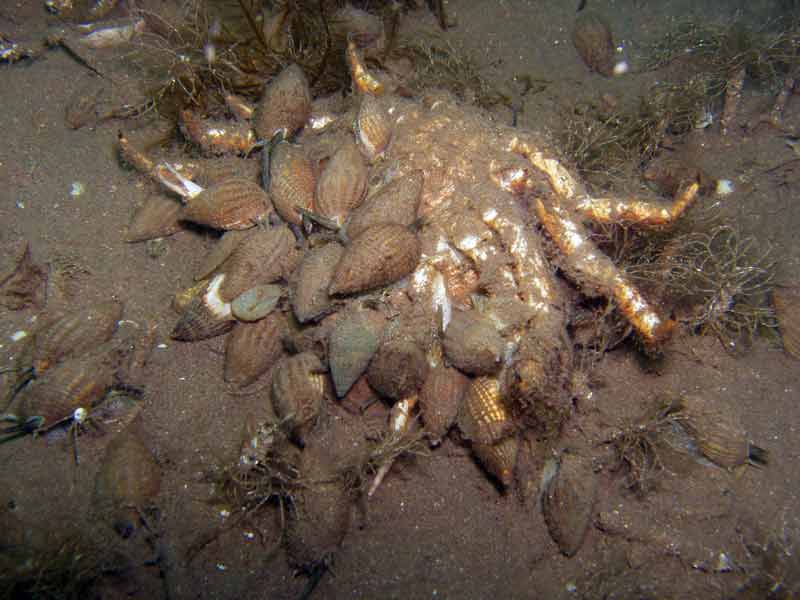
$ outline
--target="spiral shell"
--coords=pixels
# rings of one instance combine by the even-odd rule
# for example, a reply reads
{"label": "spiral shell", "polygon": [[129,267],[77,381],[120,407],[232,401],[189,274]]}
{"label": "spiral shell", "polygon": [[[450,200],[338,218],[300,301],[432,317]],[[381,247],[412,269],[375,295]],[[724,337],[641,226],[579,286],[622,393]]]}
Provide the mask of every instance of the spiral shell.
{"label": "spiral shell", "polygon": [[224,233],[205,256],[197,270],[194,277],[196,281],[206,279],[220,267],[238,245],[253,232],[250,230],[231,230]]}
{"label": "spiral shell", "polygon": [[181,213],[181,218],[200,225],[222,230],[247,229],[264,220],[271,207],[270,197],[255,182],[241,178],[232,178],[207,188],[188,200]]}
{"label": "spiral shell", "polygon": [[430,435],[433,443],[438,443],[446,434],[456,419],[464,396],[470,384],[470,380],[456,369],[441,365],[430,370],[429,374],[419,393],[419,400],[421,416],[426,430]]}
{"label": "spiral shell", "polygon": [[391,140],[393,129],[393,122],[382,101],[375,96],[368,94],[362,97],[360,106],[354,124],[354,131],[359,148],[367,160],[372,163],[382,157]]}
{"label": "spiral shell", "polygon": [[330,243],[312,249],[306,253],[292,277],[291,281],[293,292],[291,303],[296,317],[302,323],[318,318],[330,308],[332,301],[329,295],[328,290],[336,267],[344,253],[344,248],[336,243]]}
{"label": "spiral shell", "polygon": [[302,222],[302,217],[295,208],[299,208],[311,211],[313,207],[317,182],[311,161],[307,158],[302,147],[284,141],[277,144],[272,150],[270,161],[270,176],[269,193],[276,210],[285,221],[299,226]]}
{"label": "spiral shell", "polygon": [[265,86],[265,90],[254,112],[253,125],[259,140],[270,140],[278,133],[283,133],[285,138],[289,138],[297,131],[304,126],[311,114],[311,96],[308,81],[301,67],[295,64],[288,66]]}
{"label": "spiral shell", "polygon": [[354,142],[348,139],[333,155],[321,174],[317,183],[315,205],[317,213],[342,225],[350,212],[362,203],[366,189],[368,173],[366,164]]}
{"label": "spiral shell", "polygon": [[228,303],[256,285],[269,283],[288,278],[302,255],[295,246],[295,238],[287,226],[283,225],[266,230],[260,228],[253,231],[233,250],[220,269],[227,275],[220,288],[220,297]]}
{"label": "spiral shell", "polygon": [[171,338],[181,341],[198,341],[227,333],[233,328],[235,321],[232,314],[230,303],[223,300],[220,295],[220,287],[225,279],[225,274],[215,276],[206,286],[196,286],[194,290],[195,294],[188,303],[188,305],[171,332]]}
{"label": "spiral shell", "polygon": [[403,340],[392,340],[382,344],[370,363],[367,373],[368,380],[371,387],[384,397],[398,400],[416,395],[428,376],[429,365],[424,352],[418,345],[412,342]]}
{"label": "spiral shell", "polygon": [[80,408],[88,410],[100,402],[114,382],[115,368],[107,354],[101,352],[91,356],[71,358],[56,365],[43,376],[35,380],[23,391],[23,395],[19,400],[19,416],[26,420],[32,417],[42,417],[42,422],[39,429],[48,429],[62,421],[73,417],[75,411]]}
{"label": "spiral shell", "polygon": [[240,122],[216,121],[200,118],[193,111],[186,109],[180,112],[180,128],[185,137],[200,148],[203,153],[213,155],[217,154],[236,153],[243,154],[252,149],[256,141],[255,137],[249,123]]}
{"label": "spiral shell", "polygon": [[371,226],[384,223],[393,223],[405,226],[411,226],[416,219],[420,201],[423,183],[423,175],[421,171],[417,170],[394,179],[368,198],[357,208],[352,212],[348,220],[346,229],[348,237],[355,238]]}
{"label": "spiral shell", "polygon": [[276,417],[289,420],[288,426],[294,439],[302,446],[306,435],[315,424],[320,412],[325,393],[325,368],[317,357],[310,353],[302,353],[282,360],[278,365],[273,378],[271,396]]}
{"label": "spiral shell", "polygon": [[93,350],[99,345],[111,339],[122,316],[123,306],[121,302],[108,301],[50,320],[37,330],[33,339],[32,365],[38,374],[41,374],[51,366],[69,357],[79,356]]}
{"label": "spiral shell", "polygon": [[151,195],[145,202],[139,210],[137,210],[124,238],[125,242],[138,242],[172,235],[182,229],[180,222],[182,208],[180,204],[174,200],[163,195]]}
{"label": "spiral shell", "polygon": [[767,451],[751,443],[740,423],[731,412],[715,410],[707,399],[700,396],[688,395],[681,398],[680,402],[682,418],[679,423],[694,440],[700,453],[707,459],[724,468],[731,469],[750,463],[763,465],[769,460]]}
{"label": "spiral shell", "polygon": [[784,287],[776,286],[773,291],[773,300],[778,326],[786,353],[795,358],[800,358],[800,287]]}
{"label": "spiral shell", "polygon": [[237,323],[226,340],[224,370],[224,378],[227,382],[236,384],[243,387],[251,384],[267,371],[279,360],[283,353],[282,337],[288,329],[286,318],[282,313],[274,313],[258,321],[251,323]]}
{"label": "spiral shell", "polygon": [[101,511],[110,510],[114,529],[124,538],[129,537],[133,532],[139,520],[140,511],[145,511],[159,493],[161,482],[161,471],[153,455],[136,434],[130,431],[126,431],[119,434],[108,444],[95,480],[94,503],[95,508]]}
{"label": "spiral shell", "polygon": [[497,379],[493,377],[478,377],[472,381],[467,391],[458,416],[458,426],[465,438],[480,444],[493,444],[513,433],[514,426],[502,396],[500,385]]}
{"label": "spiral shell", "polygon": [[597,494],[597,481],[591,465],[591,461],[577,454],[565,453],[560,457],[557,473],[547,484],[542,497],[542,507],[544,518],[551,536],[563,554],[569,557],[574,556],[582,545],[590,524]]}
{"label": "spiral shell", "polygon": [[384,317],[375,311],[367,310],[354,310],[341,316],[330,334],[328,359],[332,378],[337,396],[342,399],[354,384],[365,371],[369,363],[379,346],[382,333],[386,322]]}
{"label": "spiral shell", "polygon": [[393,224],[380,224],[368,228],[352,241],[338,264],[329,290],[330,294],[351,294],[394,283],[412,272],[419,262],[421,251],[417,237],[404,226]]}
{"label": "spiral shell", "polygon": [[615,49],[610,28],[606,21],[596,14],[588,12],[580,16],[576,21],[572,36],[573,43],[583,61],[591,70],[607,77],[613,75]]}
{"label": "spiral shell", "polygon": [[490,319],[476,311],[457,311],[453,315],[445,333],[443,344],[445,355],[452,364],[464,372],[474,375],[486,375],[498,371],[501,365],[505,342]]}
{"label": "spiral shell", "polygon": [[492,444],[485,444],[473,442],[471,448],[473,453],[478,460],[487,472],[499,481],[504,487],[508,487],[513,481],[514,468],[519,448],[519,440],[515,437],[509,437]]}

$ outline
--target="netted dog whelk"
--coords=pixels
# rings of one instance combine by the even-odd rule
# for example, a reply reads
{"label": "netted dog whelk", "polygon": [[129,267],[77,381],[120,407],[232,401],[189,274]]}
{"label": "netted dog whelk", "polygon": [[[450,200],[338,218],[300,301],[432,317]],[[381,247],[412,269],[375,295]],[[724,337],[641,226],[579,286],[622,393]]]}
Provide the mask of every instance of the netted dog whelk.
{"label": "netted dog whelk", "polygon": [[[390,435],[401,436],[414,429],[413,411],[417,409],[433,443],[439,441],[456,422],[482,465],[503,487],[512,483],[521,432],[531,430],[552,439],[571,412],[572,349],[568,327],[570,305],[556,274],[556,266],[588,297],[604,296],[617,305],[647,352],[657,352],[674,325],[593,242],[584,221],[662,228],[676,221],[698,196],[697,181],[679,190],[672,201],[592,197],[556,157],[543,137],[492,122],[480,110],[463,105],[445,93],[430,93],[417,100],[392,93],[392,85],[369,74],[352,39],[346,51],[353,81],[352,106],[339,115],[320,114],[296,65],[267,84],[255,121],[255,133],[264,140],[264,192],[237,225],[255,224],[239,241],[223,235],[213,268],[203,270],[207,282],[195,287],[181,320],[200,323],[203,337],[225,334],[252,341],[227,344],[235,356],[269,355],[270,364],[249,365],[239,377],[228,368],[242,358],[226,360],[226,379],[249,384],[280,361],[283,351],[260,335],[238,336],[241,328],[257,328],[262,321],[238,321],[230,304],[251,287],[274,284],[287,287],[287,299],[266,316],[268,336],[292,339],[297,363],[313,365],[294,374],[308,388],[307,403],[293,408],[286,388],[293,362],[280,362],[271,398],[300,443],[317,421],[319,399],[332,395],[344,399],[364,373],[373,389],[395,405]],[[212,227],[223,227],[194,217],[191,170],[156,164],[128,145],[122,149],[128,162],[186,196],[183,216]],[[242,271],[251,239],[280,236],[280,241]],[[193,339],[179,323],[174,335],[178,339]],[[201,147],[209,140],[184,128]],[[333,385],[322,385],[330,372]],[[230,292],[230,280],[241,282]]]}

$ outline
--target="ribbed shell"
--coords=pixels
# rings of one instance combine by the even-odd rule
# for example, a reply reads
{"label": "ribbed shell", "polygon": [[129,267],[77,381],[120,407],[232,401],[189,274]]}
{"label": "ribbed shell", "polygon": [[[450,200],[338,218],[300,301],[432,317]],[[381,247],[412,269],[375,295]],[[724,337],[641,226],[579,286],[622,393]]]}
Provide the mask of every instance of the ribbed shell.
{"label": "ribbed shell", "polygon": [[205,119],[201,118],[190,110],[186,109],[180,112],[180,127],[185,138],[197,145],[204,154],[212,155],[238,153],[243,154],[252,149],[256,141],[255,136],[249,123],[237,121],[224,121]]}
{"label": "ribbed shell", "polygon": [[399,400],[416,395],[428,376],[429,364],[423,350],[415,343],[403,340],[392,340],[382,344],[370,363],[367,371],[367,375],[370,386],[383,396],[390,399]]}
{"label": "ribbed shell", "polygon": [[379,312],[368,310],[357,310],[345,314],[340,317],[330,335],[328,361],[335,390],[338,397],[343,398],[358,379],[366,370],[369,363],[379,346],[382,333],[386,323],[385,319]]}
{"label": "ribbed shell", "polygon": [[373,225],[384,223],[393,223],[409,227],[416,219],[420,201],[423,183],[423,175],[421,171],[417,170],[394,179],[368,198],[350,214],[346,230],[349,237],[354,238]]}
{"label": "ribbed shell", "polygon": [[561,456],[557,474],[550,481],[544,492],[542,506],[545,521],[551,536],[565,556],[574,556],[581,547],[590,524],[597,493],[597,482],[589,459],[576,454],[566,453]]}
{"label": "ribbed shell", "polygon": [[514,468],[519,447],[519,440],[515,437],[510,437],[493,444],[484,444],[473,442],[471,447],[473,453],[478,460],[487,472],[498,480],[504,487],[508,487],[513,481]]}
{"label": "ribbed shell", "polygon": [[266,229],[256,229],[235,248],[219,270],[227,274],[219,292],[224,301],[231,301],[257,284],[269,283],[288,278],[296,266],[301,256],[300,252],[295,246],[295,238],[286,225]]}
{"label": "ribbed shell", "polygon": [[470,384],[470,380],[456,369],[440,365],[430,370],[429,374],[419,393],[420,412],[426,431],[430,433],[435,442],[442,439],[455,421],[464,396]]}
{"label": "ribbed shell", "polygon": [[302,224],[302,216],[297,212],[296,207],[311,211],[313,207],[317,182],[312,164],[300,146],[286,142],[280,142],[272,150],[270,161],[270,179],[269,192],[275,208],[279,215],[288,222],[298,225]]}
{"label": "ribbed shell", "polygon": [[486,316],[473,310],[454,313],[446,330],[443,342],[444,352],[449,361],[455,366],[466,373],[474,375],[485,375],[497,372],[502,364],[502,359],[505,343],[491,320]]}
{"label": "ribbed shell", "polygon": [[79,356],[93,350],[99,345],[111,339],[122,316],[123,303],[115,301],[109,301],[90,306],[48,322],[36,332],[33,341],[33,366],[39,375],[51,366],[68,357]]}
{"label": "ribbed shell", "polygon": [[171,235],[183,229],[180,222],[182,207],[180,203],[163,195],[153,195],[148,197],[144,204],[136,212],[124,238],[125,242],[139,242]]}
{"label": "ribbed shell", "polygon": [[394,124],[381,99],[370,94],[363,95],[360,106],[354,124],[354,131],[360,150],[369,162],[374,162],[383,155],[391,140]]}
{"label": "ribbed shell", "polygon": [[339,225],[343,224],[350,212],[361,204],[365,193],[368,175],[367,167],[362,156],[354,142],[348,140],[335,152],[325,167],[317,182],[315,204],[316,212],[322,216],[336,221]]}
{"label": "ribbed shell", "polygon": [[417,237],[404,226],[393,224],[383,224],[370,227],[353,240],[346,250],[338,265],[329,290],[330,294],[351,294],[394,283],[412,272],[419,262],[421,251]]}
{"label": "ribbed shell", "polygon": [[189,166],[195,166],[196,172],[192,180],[202,187],[209,187],[233,178],[245,179],[258,184],[261,180],[261,165],[259,160],[243,158],[232,156],[209,159],[197,159],[190,161]]}
{"label": "ribbed shell", "polygon": [[242,178],[232,178],[208,188],[188,200],[181,213],[181,219],[220,230],[247,229],[264,220],[271,207],[270,197],[255,182]]}
{"label": "ribbed shell", "polygon": [[226,340],[224,371],[224,381],[242,386],[250,385],[266,372],[279,360],[283,353],[282,338],[288,328],[285,315],[281,313],[273,313],[261,320],[251,323],[237,323]]}
{"label": "ribbed shell", "polygon": [[172,330],[171,337],[176,340],[183,341],[198,341],[227,333],[233,328],[235,321],[231,312],[230,304],[223,302],[219,296],[219,289],[226,276],[218,274],[208,285],[199,288],[189,302],[187,307]]}
{"label": "ribbed shell", "polygon": [[273,377],[271,397],[276,416],[280,419],[290,419],[289,427],[293,435],[301,445],[304,445],[304,437],[313,426],[319,416],[325,393],[325,368],[317,357],[310,353],[303,353],[283,359],[277,367]]}
{"label": "ribbed shell", "polygon": [[311,104],[312,100],[308,82],[303,70],[296,63],[287,67],[265,86],[264,92],[254,112],[253,125],[259,140],[271,140],[275,134],[282,131],[286,132],[287,138],[304,126],[311,114]]}
{"label": "ribbed shell", "polygon": [[207,279],[230,255],[237,246],[253,232],[249,230],[231,230],[224,233],[214,245],[204,258],[195,275],[195,280]]}
{"label": "ribbed shell", "polygon": [[306,253],[292,277],[291,281],[293,293],[291,302],[296,317],[302,323],[315,319],[323,314],[330,308],[332,301],[329,295],[328,290],[336,268],[344,253],[344,248],[336,243],[330,243],[312,249]]}
{"label": "ribbed shell", "polygon": [[101,512],[110,510],[114,528],[124,537],[128,537],[133,530],[138,519],[138,510],[145,510],[159,493],[161,481],[161,471],[153,455],[136,434],[126,431],[118,435],[108,444],[95,480],[95,488],[94,507]]}
{"label": "ribbed shell", "polygon": [[800,358],[800,287],[784,287],[776,286],[773,291],[773,301],[779,328],[785,351],[794,358]]}
{"label": "ribbed shell", "polygon": [[699,396],[685,396],[681,399],[682,411],[685,417],[680,423],[694,440],[700,453],[707,459],[724,468],[731,469],[744,465],[752,461],[763,464],[767,462],[768,454],[765,450],[751,444],[739,421],[728,411],[714,410],[707,399]]}
{"label": "ribbed shell", "polygon": [[495,377],[478,377],[472,381],[465,395],[458,417],[458,425],[464,436],[468,439],[481,444],[492,444],[510,435],[514,431],[514,426],[503,399],[499,382]]}
{"label": "ribbed shell", "polygon": [[90,357],[71,358],[53,367],[43,376],[35,380],[23,392],[24,396],[20,401],[20,416],[27,418],[39,416],[44,419],[41,428],[46,429],[72,416],[76,409],[81,408],[89,410],[101,400],[114,382],[115,368],[105,355],[95,355]]}
{"label": "ribbed shell", "polygon": [[584,62],[591,70],[609,77],[613,72],[613,60],[615,50],[611,32],[607,23],[599,16],[591,12],[587,12],[580,16],[576,21],[572,37],[573,43],[578,53]]}

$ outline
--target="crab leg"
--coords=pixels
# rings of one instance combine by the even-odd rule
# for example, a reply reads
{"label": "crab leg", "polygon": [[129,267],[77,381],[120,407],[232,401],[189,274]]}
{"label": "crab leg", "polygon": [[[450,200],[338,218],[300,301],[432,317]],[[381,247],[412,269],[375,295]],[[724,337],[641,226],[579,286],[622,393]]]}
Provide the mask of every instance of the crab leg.
{"label": "crab leg", "polygon": [[578,199],[575,207],[578,213],[594,222],[601,223],[612,223],[640,225],[646,227],[656,227],[668,225],[676,220],[692,205],[698,194],[699,182],[694,182],[678,192],[671,204],[666,204],[634,199],[624,200],[609,198],[594,198],[585,196]]}
{"label": "crab leg", "polygon": [[614,298],[622,312],[638,333],[648,350],[655,350],[660,342],[668,336],[675,323],[671,320],[664,320],[641,294],[635,286],[630,283],[622,271],[591,241],[587,230],[581,222],[558,204],[546,206],[542,201],[537,199],[536,204],[536,212],[544,228],[563,256],[565,270],[586,289]]}

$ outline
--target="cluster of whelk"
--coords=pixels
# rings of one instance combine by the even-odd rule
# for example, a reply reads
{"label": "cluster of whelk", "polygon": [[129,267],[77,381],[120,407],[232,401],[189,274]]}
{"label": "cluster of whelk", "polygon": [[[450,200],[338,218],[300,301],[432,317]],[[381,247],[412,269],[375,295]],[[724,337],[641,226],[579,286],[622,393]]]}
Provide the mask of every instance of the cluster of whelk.
{"label": "cluster of whelk", "polygon": [[[445,93],[428,93],[419,100],[386,92],[391,77],[375,78],[366,67],[357,37],[349,37],[345,53],[355,91],[352,103],[312,99],[303,69],[291,64],[268,84],[256,109],[232,94],[225,101],[236,120],[216,121],[187,110],[180,111],[180,131],[208,158],[155,162],[121,134],[119,147],[125,161],[182,197],[182,201],[154,195],[136,216],[126,239],[138,241],[175,233],[185,221],[225,232],[196,275],[197,284],[177,295],[175,305],[182,314],[171,336],[188,342],[227,334],[224,376],[231,383],[248,387],[271,370],[268,393],[274,418],[251,426],[227,485],[244,505],[259,506],[272,497],[290,507],[285,540],[294,565],[318,572],[347,533],[354,476],[375,472],[366,494],[373,495],[398,455],[418,448],[417,409],[425,434],[434,446],[457,424],[462,439],[501,487],[511,486],[530,437],[553,443],[572,409],[575,357],[568,330],[572,310],[553,266],[559,267],[586,297],[608,297],[628,320],[646,351],[656,353],[674,325],[596,245],[584,221],[661,228],[671,225],[695,201],[701,184],[694,178],[680,183],[671,203],[592,197],[548,151],[548,142],[525,132],[492,125],[481,112],[461,106]],[[550,533],[566,555],[577,553],[588,525],[597,487],[588,456],[566,451],[548,464],[542,482],[542,507]],[[392,404],[388,430],[355,468],[343,469],[320,440],[318,423],[331,395],[357,405],[372,389]],[[114,369],[99,364],[84,388],[80,374],[56,381],[59,397],[28,409],[31,390],[47,384],[46,376],[19,393],[12,434],[40,431],[56,423],[80,426],[112,385]],[[704,456],[727,468],[764,458],[735,423],[724,427],[706,411],[670,411],[669,422],[681,422]],[[122,532],[130,530],[130,507],[144,505],[157,491],[157,468],[109,482],[100,473],[97,488],[109,490],[123,514],[117,521]],[[109,472],[125,474],[129,462],[153,465],[145,448],[121,442],[108,447]],[[44,326],[31,348],[56,335],[58,348],[81,348],[66,321],[49,333]],[[647,449],[647,439],[633,431],[618,439],[622,460],[641,460],[629,450]],[[224,155],[250,152],[263,145],[261,162]],[[73,315],[87,336],[85,315]],[[611,38],[594,31],[606,49]],[[33,363],[37,377],[47,368]]]}
{"label": "cluster of whelk", "polygon": [[[665,228],[678,219],[697,198],[700,183],[693,179],[679,186],[672,202],[592,197],[549,151],[547,141],[530,133],[491,124],[481,112],[460,105],[445,93],[427,93],[419,100],[386,92],[391,77],[376,78],[366,67],[358,42],[351,36],[345,51],[354,89],[353,104],[338,102],[339,113],[330,111],[331,98],[312,99],[304,72],[292,64],[268,83],[254,110],[238,97],[225,98],[236,121],[217,121],[184,109],[179,120],[183,135],[205,155],[246,154],[263,145],[261,162],[230,157],[156,162],[120,135],[122,159],[184,199],[152,199],[137,213],[129,233],[130,241],[171,234],[188,221],[225,232],[195,275],[198,283],[175,297],[181,315],[171,336],[188,342],[226,334],[224,379],[247,387],[270,370],[269,398],[274,418],[250,428],[234,476],[248,502],[276,497],[290,506],[285,538],[293,565],[314,570],[324,564],[346,532],[351,496],[343,474],[313,434],[330,395],[354,404],[373,391],[392,404],[385,444],[364,460],[377,472],[366,494],[373,495],[398,454],[412,446],[418,409],[423,430],[434,446],[456,425],[478,461],[502,488],[512,485],[520,449],[529,436],[553,442],[572,409],[575,358],[567,327],[572,312],[553,266],[558,266],[585,296],[610,298],[629,322],[646,352],[656,353],[674,325],[595,244],[585,223],[626,223],[642,228]],[[543,480],[543,509],[549,530],[564,554],[576,553],[588,526],[596,485],[588,456],[566,451],[554,462]],[[724,440],[747,441],[743,431],[725,430]],[[688,433],[700,441],[716,433],[695,427]]]}

